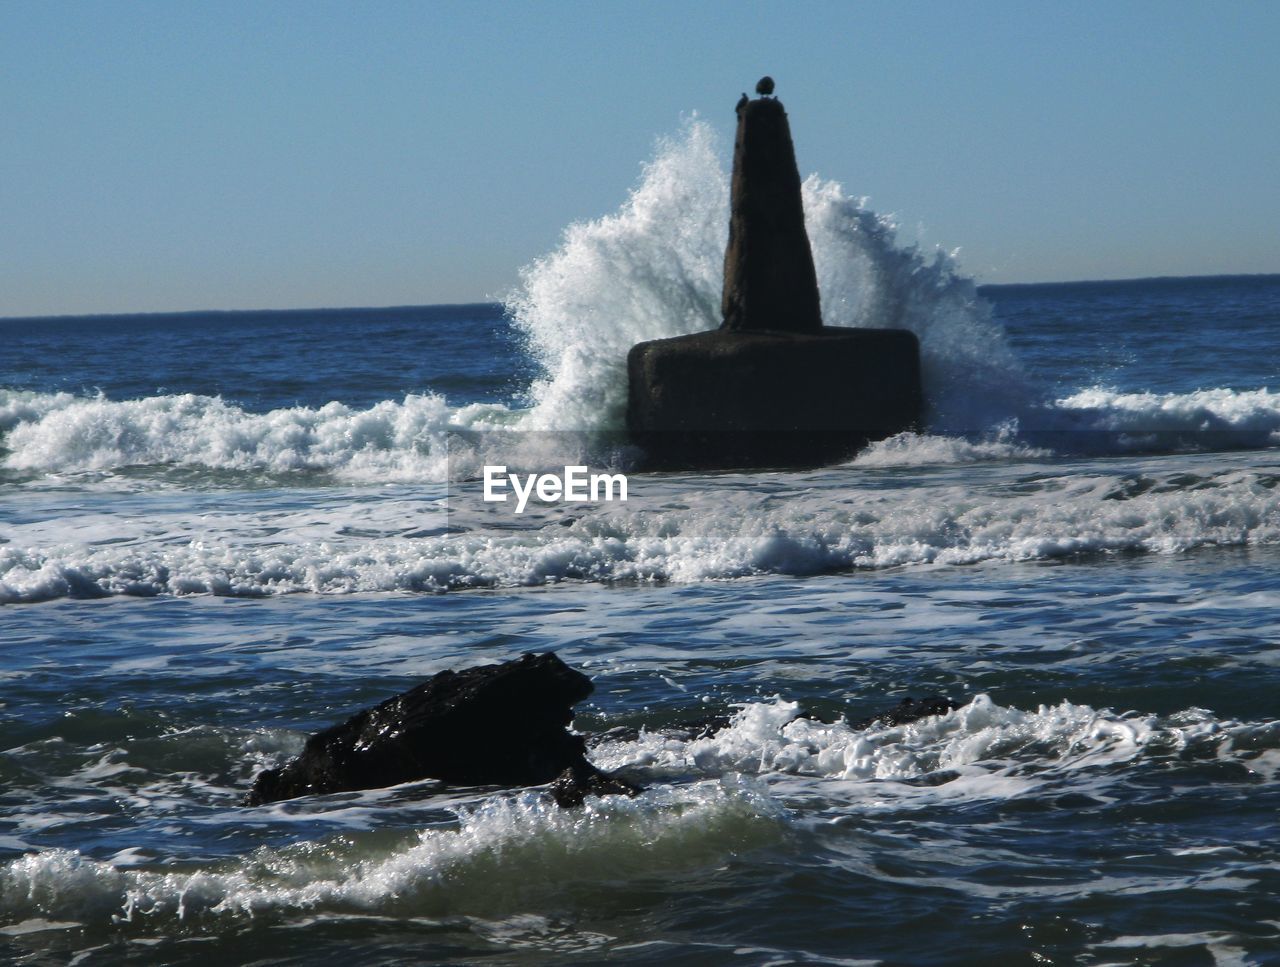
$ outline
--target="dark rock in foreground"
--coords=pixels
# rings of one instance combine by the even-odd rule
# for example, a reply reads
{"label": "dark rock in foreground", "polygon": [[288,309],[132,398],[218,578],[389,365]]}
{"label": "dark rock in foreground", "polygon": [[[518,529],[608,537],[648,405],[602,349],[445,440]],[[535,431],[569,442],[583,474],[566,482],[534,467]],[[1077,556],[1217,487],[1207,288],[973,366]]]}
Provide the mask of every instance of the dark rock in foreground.
{"label": "dark rock in foreground", "polygon": [[614,775],[603,772],[586,762],[585,766],[568,767],[551,785],[549,791],[555,802],[561,807],[570,808],[581,806],[587,796],[597,796],[624,795],[632,798],[644,790],[640,787],[632,784]]}
{"label": "dark rock in foreground", "polygon": [[[527,654],[515,661],[439,673],[422,684],[311,737],[301,755],[283,767],[259,774],[245,804],[257,805],[300,796],[381,787],[430,778],[454,785],[540,785],[566,773],[581,778],[586,795],[605,779],[586,759],[583,738],[566,731],[573,718],[572,706],[586,698],[594,689],[589,679],[551,654]],[[573,799],[573,783],[566,781],[562,796]]]}
{"label": "dark rock in foreground", "polygon": [[[584,737],[569,732],[574,705],[589,696],[594,688],[587,677],[565,665],[554,653],[547,653],[502,663],[439,673],[420,685],[309,738],[302,754],[281,768],[261,772],[244,802],[252,806],[303,796],[384,787],[431,778],[452,785],[530,786],[550,783],[549,794],[562,807],[577,807],[589,796],[637,795],[642,788],[595,767],[586,757]],[[898,725],[957,708],[953,701],[938,697],[917,701],[908,697],[893,708],[852,725],[864,729],[876,723]],[[687,738],[712,735],[733,721],[726,715],[658,730]],[[637,737],[617,728],[596,738],[620,740]]]}
{"label": "dark rock in foreground", "polygon": [[627,419],[629,434],[647,453],[646,469],[816,466],[849,458],[868,443],[917,426],[922,402],[917,338],[907,330],[870,330],[827,327],[810,333],[717,330],[637,344],[628,355],[629,393]]}

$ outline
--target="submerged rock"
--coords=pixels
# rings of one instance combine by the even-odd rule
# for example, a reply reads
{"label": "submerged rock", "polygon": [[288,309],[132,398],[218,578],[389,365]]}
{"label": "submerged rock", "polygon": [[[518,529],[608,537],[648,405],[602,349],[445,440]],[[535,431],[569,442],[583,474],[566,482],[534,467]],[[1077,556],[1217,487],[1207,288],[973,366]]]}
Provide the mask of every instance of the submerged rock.
{"label": "submerged rock", "polygon": [[962,706],[948,697],[940,696],[931,696],[920,700],[909,697],[904,698],[895,706],[867,718],[851,722],[849,727],[860,730],[866,729],[878,724],[892,726],[908,724],[930,716],[943,715]]}
{"label": "submerged rock", "polygon": [[614,795],[637,796],[643,789],[615,775],[603,772],[589,763],[568,768],[550,785],[549,791],[554,801],[561,807],[570,808],[581,806],[586,798],[593,795],[599,797]]}
{"label": "submerged rock", "polygon": [[260,773],[245,801],[250,806],[301,796],[380,787],[434,778],[451,785],[541,785],[569,771],[588,787],[607,788],[599,771],[586,760],[584,739],[566,730],[573,718],[573,706],[591,694],[593,687],[588,677],[566,666],[555,654],[527,654],[518,660],[437,674],[426,682],[311,737],[300,755],[285,766]]}

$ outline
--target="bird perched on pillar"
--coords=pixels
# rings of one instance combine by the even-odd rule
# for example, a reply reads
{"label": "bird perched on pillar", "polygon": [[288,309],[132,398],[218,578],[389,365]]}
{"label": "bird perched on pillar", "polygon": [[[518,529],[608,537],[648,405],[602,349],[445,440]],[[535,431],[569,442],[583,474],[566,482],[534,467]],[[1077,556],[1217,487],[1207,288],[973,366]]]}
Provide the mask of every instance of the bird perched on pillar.
{"label": "bird perched on pillar", "polygon": [[749,102],[749,98],[745,92],[743,92],[739,101],[736,105],[735,110],[739,115]]}
{"label": "bird perched on pillar", "polygon": [[756,86],[756,93],[762,96],[769,96],[773,94],[775,86],[774,80],[769,76],[766,75],[760,79]]}

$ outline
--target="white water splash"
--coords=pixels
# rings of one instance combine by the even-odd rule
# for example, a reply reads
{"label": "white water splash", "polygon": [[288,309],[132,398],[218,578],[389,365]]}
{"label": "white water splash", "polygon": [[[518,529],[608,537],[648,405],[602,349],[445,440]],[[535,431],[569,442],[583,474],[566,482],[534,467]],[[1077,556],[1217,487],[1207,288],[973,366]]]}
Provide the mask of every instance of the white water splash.
{"label": "white water splash", "polygon": [[640,183],[618,212],[595,221],[570,225],[559,249],[522,270],[522,287],[506,300],[516,326],[526,335],[528,348],[546,372],[530,391],[534,407],[525,426],[537,430],[617,429],[623,425],[626,397],[626,354],[635,343],[719,327],[724,246],[728,230],[728,180],[709,124],[690,120],[680,138],[661,141],[655,159],[646,166]]}
{"label": "white water splash", "polygon": [[650,791],[637,799],[592,800],[581,810],[564,810],[536,794],[492,798],[460,811],[456,828],[427,828],[391,848],[351,835],[326,843],[307,842],[280,849],[264,848],[227,863],[174,872],[125,868],[62,849],[30,854],[0,867],[0,920],[59,917],[62,921],[164,929],[226,925],[275,914],[370,911],[388,915],[467,914],[519,911],[559,894],[573,881],[594,882],[663,869],[672,874],[720,861],[726,853],[776,839],[781,811],[765,794],[742,782],[729,779]]}
{"label": "white water splash", "polygon": [[297,592],[338,593],[526,586],[568,581],[699,581],[767,574],[799,575],[917,565],[963,565],[986,561],[1026,561],[1118,552],[1179,553],[1198,547],[1280,544],[1280,493],[1273,474],[1261,469],[1206,468],[1202,474],[1151,468],[1150,475],[1075,472],[1054,476],[1037,469],[1032,480],[1013,479],[976,491],[973,483],[946,476],[903,489],[893,477],[882,487],[871,477],[850,491],[846,472],[838,468],[808,477],[808,487],[779,502],[767,492],[723,486],[714,478],[685,481],[649,501],[641,491],[621,509],[579,508],[572,517],[535,518],[519,528],[476,526],[462,533],[409,534],[439,522],[417,494],[384,493],[368,511],[342,500],[297,511],[157,512],[139,519],[123,518],[112,510],[11,525],[0,548],[0,601],[27,601],[69,596],[184,594],[274,595]]}
{"label": "white water splash", "polygon": [[[485,443],[487,430],[582,432],[593,463],[612,463],[615,455],[591,442],[594,434],[619,430],[624,424],[627,352],[636,342],[717,328],[728,217],[727,165],[710,126],[691,119],[677,137],[662,140],[636,188],[616,214],[569,226],[558,249],[523,269],[521,287],[507,299],[508,310],[545,374],[528,389],[529,409],[488,404],[454,408],[438,395],[415,395],[357,410],[339,403],[251,413],[213,396],[157,396],[128,402],[0,389],[0,429],[4,468],[22,472],[67,472],[166,464],[236,471],[320,471],[353,481],[446,480],[452,456],[455,475],[482,462],[517,462],[501,449],[513,445],[511,435]],[[1041,431],[1071,434],[1073,453],[1152,448],[1144,435],[1182,433],[1189,439],[1164,443],[1173,447],[1195,446],[1194,433],[1218,435],[1206,445],[1265,446],[1280,441],[1280,393],[1221,389],[1167,396],[1087,390],[1053,403],[1029,385],[991,312],[950,256],[898,244],[892,220],[871,211],[836,183],[812,175],[802,184],[803,198],[827,326],[902,327],[920,338],[929,435],[880,443],[863,457],[863,466],[998,458],[1003,447],[1011,457],[1038,452],[1014,439]],[[969,447],[936,443],[947,436],[964,438]]]}
{"label": "white water splash", "polygon": [[[729,214],[726,166],[709,125],[691,120],[680,138],[663,141],[638,186],[618,214],[568,228],[560,249],[523,270],[523,287],[508,299],[508,308],[547,376],[531,390],[534,406],[528,426],[535,429],[616,429],[622,425],[626,391],[625,354],[636,342],[717,328]],[[833,182],[812,175],[802,186],[807,228],[814,256],[826,326],[907,328],[919,337],[930,424],[943,432],[981,430],[1015,414],[1031,397],[1018,366],[972,280],[960,274],[950,256],[899,246],[893,221],[875,214]]]}
{"label": "white water splash", "polygon": [[[942,772],[960,774],[965,780],[955,789],[945,790],[946,783],[928,786],[929,796],[951,798],[958,789],[999,796],[1022,793],[1035,784],[1008,781],[1011,763],[1033,764],[1040,775],[1071,773],[1081,769],[1124,764],[1143,754],[1170,755],[1194,746],[1231,755],[1231,736],[1250,732],[1253,726],[1222,722],[1201,710],[1188,710],[1164,720],[1152,715],[1121,715],[1066,701],[1029,711],[1000,705],[982,693],[958,710],[903,725],[874,724],[863,730],[841,721],[825,723],[798,716],[799,704],[781,699],[742,705],[728,727],[708,737],[685,739],[658,732],[642,734],[636,742],[606,742],[593,749],[593,758],[602,768],[669,777],[716,776],[731,772],[762,777],[799,776],[858,783],[903,782]],[[876,799],[886,794],[883,786],[867,792]],[[856,794],[857,786],[840,786],[845,794]]]}

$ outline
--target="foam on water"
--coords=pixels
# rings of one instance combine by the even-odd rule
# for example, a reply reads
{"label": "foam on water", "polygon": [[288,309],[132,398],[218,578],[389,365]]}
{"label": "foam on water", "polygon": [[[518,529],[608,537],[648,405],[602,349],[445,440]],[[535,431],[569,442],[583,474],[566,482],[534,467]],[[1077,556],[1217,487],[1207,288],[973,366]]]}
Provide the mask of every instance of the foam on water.
{"label": "foam on water", "polygon": [[638,497],[615,511],[582,506],[571,516],[534,517],[526,525],[490,527],[481,516],[468,531],[410,536],[432,518],[421,497],[380,499],[376,521],[398,518],[401,526],[382,536],[365,536],[342,500],[294,514],[177,511],[138,519],[84,514],[11,526],[0,552],[0,601],[25,601],[67,596],[190,594],[264,595],[297,592],[340,593],[528,586],[567,580],[689,582],[767,574],[803,575],[855,569],[1033,560],[1119,552],[1178,553],[1202,547],[1280,544],[1280,488],[1266,468],[1211,468],[1199,475],[1187,472],[1045,474],[1038,464],[1031,480],[999,479],[976,489],[972,481],[924,480],[907,489],[891,477],[883,489],[866,480],[855,490],[843,487],[839,469],[812,478],[815,485],[777,501],[769,492],[721,487],[715,478],[650,501]]}
{"label": "foam on water", "polygon": [[[1245,727],[1217,721],[1211,714],[1194,709],[1164,721],[1150,715],[1123,716],[1066,701],[1031,712],[999,705],[983,693],[953,712],[901,726],[874,725],[868,729],[854,729],[843,721],[829,724],[798,716],[800,705],[776,697],[772,702],[744,704],[727,728],[709,737],[690,739],[672,738],[659,732],[643,734],[638,742],[603,743],[592,755],[606,769],[636,770],[668,776],[779,773],[839,780],[909,780],[940,772],[955,772],[980,763],[988,775],[1016,759],[1058,771],[1124,763],[1149,750],[1169,755],[1195,744],[1224,745],[1231,729]],[[1021,787],[997,782],[994,787],[1007,793]]]}
{"label": "foam on water", "polygon": [[[780,841],[797,818],[784,803],[819,798],[838,813],[945,807],[957,801],[1035,795],[1046,784],[1060,783],[1105,800],[1109,783],[1121,783],[1146,758],[1188,757],[1246,763],[1280,746],[1280,728],[1221,721],[1195,708],[1166,717],[1099,710],[1065,701],[1026,712],[979,694],[961,709],[906,725],[856,729],[797,717],[798,705],[780,698],[741,705],[730,726],[709,737],[689,739],[649,732],[632,741],[605,741],[595,747],[592,758],[605,768],[623,770],[650,787],[637,798],[589,799],[584,809],[562,810],[534,791],[445,805],[457,821],[420,828],[369,832],[386,810],[336,797],[313,802],[346,817],[352,833],[280,847],[266,847],[223,861],[149,868],[128,848],[105,862],[62,848],[30,853],[0,867],[0,919],[10,924],[115,925],[127,930],[205,929],[305,911],[318,915],[366,912],[384,915],[492,915],[523,911],[578,885],[672,876]],[[295,820],[275,805],[251,813],[254,823]],[[81,777],[110,791],[113,776]]]}
{"label": "foam on water", "polygon": [[123,924],[142,928],[226,922],[300,911],[323,913],[366,911],[394,914],[469,914],[519,911],[575,882],[627,877],[628,873],[673,874],[718,861],[728,852],[760,845],[776,838],[783,811],[761,791],[732,778],[653,790],[636,799],[593,800],[580,810],[563,810],[536,794],[493,798],[460,810],[455,828],[429,828],[403,836],[390,848],[378,843],[379,836],[342,836],[322,843],[306,842],[279,849],[265,848],[224,864],[173,871],[125,868],[63,849],[29,854],[0,868],[0,915],[7,921],[51,917],[90,925]]}
{"label": "foam on water", "polygon": [[[663,140],[626,203],[615,214],[569,227],[559,248],[522,270],[522,285],[506,300],[509,314],[544,373],[528,390],[525,406],[491,404],[454,408],[438,395],[411,395],[358,410],[338,402],[253,413],[217,397],[174,394],[127,401],[0,389],[0,435],[4,468],[22,473],[105,471],[134,466],[173,465],[227,471],[319,471],[346,480],[436,481],[473,472],[481,462],[515,462],[510,435],[485,443],[485,431],[617,432],[624,425],[627,351],[637,342],[717,327],[728,216],[727,166],[710,125],[691,119],[678,137]],[[836,183],[813,175],[803,182],[803,198],[827,326],[907,328],[920,337],[929,436],[884,443],[863,458],[867,466],[993,459],[1006,444],[1015,456],[1022,438],[1042,431],[1075,434],[1074,453],[1151,448],[1150,434],[1165,434],[1157,446],[1268,446],[1280,441],[1280,393],[1220,389],[1161,396],[1088,389],[1054,402],[1030,383],[974,285],[949,255],[898,243],[892,219],[876,214]],[[617,463],[612,448],[590,452],[592,463]],[[940,445],[943,436],[976,445]],[[537,463],[537,448],[521,457]]]}
{"label": "foam on water", "polygon": [[446,480],[449,434],[502,420],[503,408],[479,405],[453,410],[439,395],[409,395],[401,401],[384,401],[362,411],[334,401],[320,408],[294,407],[260,414],[247,411],[220,398],[187,394],[122,401],[57,394],[0,392],[0,430],[6,429],[4,466],[12,470],[55,472],[107,470],[132,466],[167,465],[274,472],[321,471],[349,480]]}
{"label": "foam on water", "polygon": [[1210,438],[1217,446],[1263,447],[1280,443],[1280,393],[1265,388],[1249,391],[1211,389],[1182,394],[1122,393],[1094,386],[1057,401],[1055,405],[1069,417],[1085,417],[1087,429],[1119,435],[1119,443],[1130,448],[1140,448],[1148,437],[1185,435],[1191,443],[1198,436]]}
{"label": "foam on water", "polygon": [[860,468],[873,468],[935,466],[1006,460],[1032,460],[1054,456],[1051,450],[1031,446],[1016,438],[1016,426],[1007,425],[976,439],[952,436],[906,432],[873,443],[858,454],[851,464]]}

